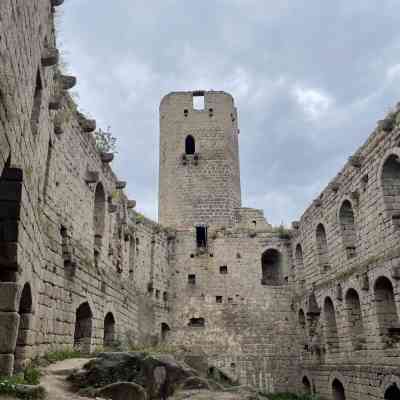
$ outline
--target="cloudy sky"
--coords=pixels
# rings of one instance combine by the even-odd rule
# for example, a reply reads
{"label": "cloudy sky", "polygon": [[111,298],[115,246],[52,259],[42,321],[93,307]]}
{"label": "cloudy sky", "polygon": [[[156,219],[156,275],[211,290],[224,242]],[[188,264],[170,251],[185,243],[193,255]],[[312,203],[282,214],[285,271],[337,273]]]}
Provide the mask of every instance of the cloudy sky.
{"label": "cloudy sky", "polygon": [[158,136],[158,107],[161,97],[170,91],[200,89],[226,90],[234,96],[239,111],[241,172],[243,205],[263,209],[268,220],[275,224],[288,223],[298,218],[309,204],[373,130],[377,121],[400,100],[400,0],[189,0],[66,0],[59,13],[59,43],[70,72],[78,76],[79,107],[98,121],[98,126],[111,129],[118,140],[118,154],[113,166],[120,178],[128,181],[127,193],[139,203],[137,209],[153,219],[157,214]]}

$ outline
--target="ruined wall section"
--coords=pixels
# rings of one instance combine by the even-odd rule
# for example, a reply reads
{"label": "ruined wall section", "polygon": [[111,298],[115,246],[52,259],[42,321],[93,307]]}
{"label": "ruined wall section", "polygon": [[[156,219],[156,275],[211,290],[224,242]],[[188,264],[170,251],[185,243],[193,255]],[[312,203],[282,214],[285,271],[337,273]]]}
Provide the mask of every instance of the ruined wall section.
{"label": "ruined wall section", "polygon": [[[174,310],[170,342],[190,348],[193,352],[203,351],[207,354],[210,365],[216,365],[237,378],[244,384],[254,385],[265,391],[285,391],[294,379],[293,375],[296,371],[297,346],[295,342],[296,336],[293,312],[290,307],[290,296],[291,288],[284,279],[292,262],[291,255],[290,241],[272,230],[264,221],[264,226],[236,226],[230,229],[224,228],[210,232],[208,251],[199,251],[196,247],[195,232],[191,230],[178,232],[176,242],[176,257],[175,270],[173,274],[174,296],[172,304]],[[279,267],[282,271],[282,282],[278,285],[263,279],[262,257],[265,252],[275,250],[281,257]],[[251,213],[251,221],[258,212]]]}
{"label": "ruined wall section", "polygon": [[305,372],[298,380],[299,386],[305,374],[321,395],[332,396],[332,381],[337,378],[345,387],[347,399],[373,399],[382,398],[390,380],[397,383],[400,379],[398,372],[400,361],[400,325],[399,266],[400,259],[399,236],[400,165],[399,160],[400,119],[398,107],[383,119],[367,141],[349,160],[341,171],[306,211],[299,222],[293,224],[296,234],[292,241],[293,264],[292,275],[296,288],[293,304],[297,314],[297,329],[302,344],[300,352],[301,367]]}
{"label": "ruined wall section", "polygon": [[[76,79],[59,73],[53,21],[55,2],[47,0],[19,1],[1,1],[0,49],[2,58],[0,66],[0,290],[0,375],[9,374],[26,364],[31,358],[52,350],[76,346],[87,352],[106,345],[130,346],[144,344],[153,335],[161,335],[159,321],[168,321],[168,310],[141,290],[145,284],[131,273],[131,262],[137,225],[134,216],[129,216],[129,209],[135,205],[123,193],[125,183],[118,180],[109,166],[113,155],[97,152],[92,133],[96,122],[83,117],[66,91],[74,86]],[[154,285],[167,292],[168,261],[164,236],[154,235],[156,243],[154,254]]]}
{"label": "ruined wall section", "polygon": [[[235,221],[235,209],[241,206],[240,176],[238,150],[238,135],[237,114],[233,99],[228,93],[208,91],[200,93],[204,96],[204,110],[193,109],[193,101],[197,96],[197,92],[174,92],[164,97],[160,106],[160,154],[159,193],[159,221],[162,225],[183,228],[197,224],[214,225],[232,225]],[[193,155],[186,148],[186,141],[190,135],[194,141]]]}

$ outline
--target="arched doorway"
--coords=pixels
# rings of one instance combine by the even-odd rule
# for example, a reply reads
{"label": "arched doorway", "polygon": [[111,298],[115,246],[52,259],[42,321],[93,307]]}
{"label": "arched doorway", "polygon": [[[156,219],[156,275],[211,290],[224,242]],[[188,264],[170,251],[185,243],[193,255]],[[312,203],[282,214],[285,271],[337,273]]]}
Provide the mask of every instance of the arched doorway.
{"label": "arched doorway", "polygon": [[15,352],[15,359],[14,370],[17,372],[23,369],[29,361],[30,355],[31,354],[27,354],[27,348],[29,335],[31,328],[33,315],[32,314],[32,294],[30,284],[26,283],[23,288],[21,295],[19,306],[19,311],[18,311],[20,318],[17,341]]}
{"label": "arched doorway", "polygon": [[330,297],[325,298],[324,306],[325,328],[325,334],[327,346],[330,353],[339,351],[339,340],[336,319],[335,311],[333,303]]}
{"label": "arched doorway", "polygon": [[93,315],[88,302],[84,302],[86,303],[81,304],[76,311],[76,317],[74,337],[74,347],[84,353],[90,353],[91,349],[92,327],[92,323]]}
{"label": "arched doorway", "polygon": [[332,384],[332,389],[333,399],[336,400],[346,400],[345,391],[343,384],[337,379],[335,379]]}
{"label": "arched doorway", "polygon": [[363,321],[359,296],[356,290],[351,287],[347,292],[345,297],[349,330],[352,346],[354,350],[360,350],[364,348],[365,342],[365,337],[364,330]]}
{"label": "arched doorway", "polygon": [[342,204],[339,213],[339,218],[343,243],[346,251],[346,255],[348,259],[352,258],[356,256],[356,250],[357,236],[355,224],[355,220],[353,208],[349,200],[345,200]]}
{"label": "arched doorway", "polygon": [[262,255],[262,284],[272,286],[283,285],[283,278],[281,257],[281,253],[274,249],[267,249]]}
{"label": "arched doorway", "polygon": [[114,345],[115,341],[115,320],[113,315],[110,311],[106,316],[104,320],[104,334],[103,343],[104,347],[111,347]]}
{"label": "arched doorway", "polygon": [[95,243],[96,247],[100,247],[102,243],[102,238],[104,234],[105,224],[105,219],[106,203],[105,192],[102,184],[98,183],[96,187],[95,194],[94,203],[93,222]]}
{"label": "arched doorway", "polygon": [[396,383],[393,383],[386,391],[384,395],[384,399],[387,400],[396,400],[400,399],[400,391]]}
{"label": "arched doorway", "polygon": [[188,155],[193,155],[195,152],[195,140],[193,136],[189,135],[188,135],[185,140],[185,153]]}

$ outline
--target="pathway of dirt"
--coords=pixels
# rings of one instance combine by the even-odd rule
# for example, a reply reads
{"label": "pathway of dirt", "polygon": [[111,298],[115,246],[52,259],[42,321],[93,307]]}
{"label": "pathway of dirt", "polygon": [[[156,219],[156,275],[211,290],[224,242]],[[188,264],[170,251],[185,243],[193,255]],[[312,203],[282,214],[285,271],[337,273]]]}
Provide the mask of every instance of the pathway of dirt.
{"label": "pathway of dirt", "polygon": [[66,379],[68,375],[77,370],[81,369],[84,364],[88,362],[88,359],[70,359],[55,363],[43,369],[43,375],[41,379],[41,384],[46,390],[48,394],[47,399],[50,400],[93,400],[93,398],[82,397],[77,394],[72,392],[70,383]]}

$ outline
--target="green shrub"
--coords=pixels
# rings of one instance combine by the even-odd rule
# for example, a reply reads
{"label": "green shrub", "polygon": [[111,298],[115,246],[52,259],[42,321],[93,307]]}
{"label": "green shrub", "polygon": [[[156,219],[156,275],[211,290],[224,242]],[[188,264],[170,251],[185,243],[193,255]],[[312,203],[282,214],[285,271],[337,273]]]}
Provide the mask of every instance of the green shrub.
{"label": "green shrub", "polygon": [[25,384],[32,385],[38,385],[40,381],[40,377],[41,375],[39,370],[33,367],[27,367],[24,371],[24,380]]}
{"label": "green shrub", "polygon": [[0,377],[0,395],[8,395],[28,400],[35,399],[42,399],[45,395],[44,390],[35,390],[34,395],[32,394],[30,395],[19,390],[17,385],[38,385],[40,381],[40,372],[35,368],[31,367],[27,367],[24,371],[11,377]]}

